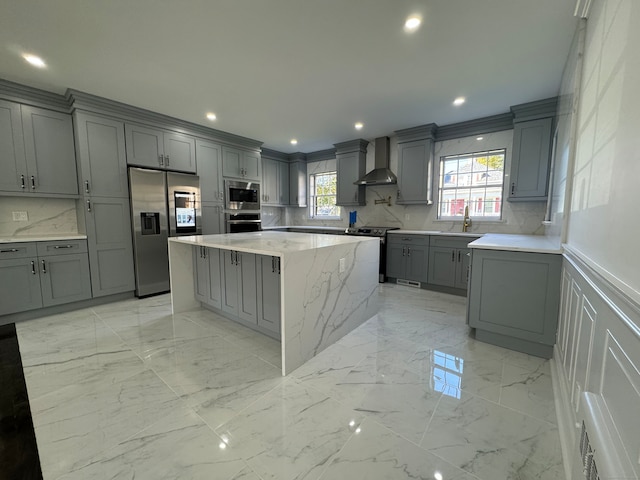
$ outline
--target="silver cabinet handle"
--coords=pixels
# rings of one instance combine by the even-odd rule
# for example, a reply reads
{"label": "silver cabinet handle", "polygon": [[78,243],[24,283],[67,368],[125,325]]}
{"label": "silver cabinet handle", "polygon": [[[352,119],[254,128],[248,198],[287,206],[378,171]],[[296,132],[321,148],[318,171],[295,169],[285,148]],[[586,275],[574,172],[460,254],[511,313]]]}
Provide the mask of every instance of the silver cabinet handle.
{"label": "silver cabinet handle", "polygon": [[276,272],[275,271],[275,257],[272,256],[272,262],[271,260],[272,266],[272,273]]}
{"label": "silver cabinet handle", "polygon": [[86,201],[87,205],[87,211],[89,212],[93,211],[91,209],[91,200],[88,200]]}
{"label": "silver cabinet handle", "polygon": [[511,186],[511,195],[514,195],[515,191],[515,183],[512,183]]}
{"label": "silver cabinet handle", "polygon": [[33,261],[31,261],[31,267],[33,276],[34,275],[36,274],[35,266],[35,262]]}
{"label": "silver cabinet handle", "polygon": [[170,159],[168,153],[167,155],[165,155],[166,164],[168,167],[170,163]]}
{"label": "silver cabinet handle", "polygon": [[399,190],[397,190],[397,198],[399,199],[401,196],[401,191]]}
{"label": "silver cabinet handle", "polygon": [[163,155],[161,154],[159,155],[158,156],[158,161],[160,166],[163,166],[164,165],[163,160]]}
{"label": "silver cabinet handle", "polygon": [[90,193],[89,182],[88,180],[85,180],[85,193]]}
{"label": "silver cabinet handle", "polygon": [[407,247],[407,256],[410,257],[410,251],[411,251],[410,247]]}
{"label": "silver cabinet handle", "polygon": [[43,273],[45,274],[47,273],[46,268],[45,260],[43,260],[45,259],[41,260],[42,268]]}
{"label": "silver cabinet handle", "polygon": [[56,245],[55,244],[54,249],[68,249],[73,248],[73,245]]}
{"label": "silver cabinet handle", "polygon": [[33,175],[30,177],[31,181],[31,189],[34,190],[35,190],[36,186],[35,185],[35,178]]}
{"label": "silver cabinet handle", "polygon": [[405,256],[405,252],[406,248],[407,247],[403,246],[402,256],[404,257]]}
{"label": "silver cabinet handle", "polygon": [[277,273],[280,274],[281,272],[281,258],[279,257],[276,258],[277,262],[277,269],[278,269]]}
{"label": "silver cabinet handle", "polygon": [[25,190],[25,179],[24,175],[21,175],[21,189]]}
{"label": "silver cabinet handle", "polygon": [[461,252],[462,251],[458,250],[458,257],[457,259],[459,263],[461,260]]}
{"label": "silver cabinet handle", "polygon": [[14,253],[19,251],[18,249],[12,248],[10,249],[6,249],[0,250],[0,253]]}
{"label": "silver cabinet handle", "polygon": [[451,261],[454,262],[455,260],[455,250],[452,250],[452,252]]}

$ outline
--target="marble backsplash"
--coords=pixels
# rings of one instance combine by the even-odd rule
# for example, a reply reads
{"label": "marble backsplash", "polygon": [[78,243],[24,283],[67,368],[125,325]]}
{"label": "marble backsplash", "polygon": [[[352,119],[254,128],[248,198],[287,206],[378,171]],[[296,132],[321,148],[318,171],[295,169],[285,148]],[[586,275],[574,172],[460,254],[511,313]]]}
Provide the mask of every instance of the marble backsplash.
{"label": "marble backsplash", "polygon": [[[78,234],[78,225],[76,213],[76,199],[43,198],[37,197],[29,198],[21,197],[0,197],[0,236],[5,237],[40,235]],[[13,221],[13,212],[27,212],[28,221]]]}

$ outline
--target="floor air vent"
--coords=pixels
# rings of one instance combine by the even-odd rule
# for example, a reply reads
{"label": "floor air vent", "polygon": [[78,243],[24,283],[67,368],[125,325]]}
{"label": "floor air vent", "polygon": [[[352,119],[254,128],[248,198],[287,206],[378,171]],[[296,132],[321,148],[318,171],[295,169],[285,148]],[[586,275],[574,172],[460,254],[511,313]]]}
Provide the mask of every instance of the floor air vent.
{"label": "floor air vent", "polygon": [[579,448],[585,480],[601,480],[598,475],[596,463],[594,457],[594,452],[592,448],[586,428],[585,422],[583,420],[580,439]]}
{"label": "floor air vent", "polygon": [[396,279],[397,284],[402,285],[409,286],[417,288],[421,288],[421,282],[409,280],[400,279]]}

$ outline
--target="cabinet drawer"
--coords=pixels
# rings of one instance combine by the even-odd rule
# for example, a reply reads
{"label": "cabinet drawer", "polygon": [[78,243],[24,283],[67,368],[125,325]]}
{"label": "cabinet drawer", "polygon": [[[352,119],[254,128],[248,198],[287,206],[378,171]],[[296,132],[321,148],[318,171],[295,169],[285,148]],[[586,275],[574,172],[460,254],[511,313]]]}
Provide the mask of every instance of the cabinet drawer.
{"label": "cabinet drawer", "polygon": [[407,244],[419,246],[429,246],[430,241],[428,235],[416,235],[408,234],[410,235],[395,234],[391,234],[387,237],[388,239],[388,243],[398,244],[402,244],[407,245]]}
{"label": "cabinet drawer", "polygon": [[461,249],[468,248],[468,244],[478,239],[480,237],[467,237],[445,236],[432,236],[430,244],[433,247],[438,247],[459,248]]}
{"label": "cabinet drawer", "polygon": [[27,242],[23,243],[12,243],[0,244],[0,260],[16,258],[34,257],[37,255],[37,251],[36,244],[31,242]]}
{"label": "cabinet drawer", "polygon": [[39,256],[50,255],[57,255],[81,253],[87,253],[87,244],[86,240],[60,240],[62,241],[40,242],[37,243],[37,252]]}

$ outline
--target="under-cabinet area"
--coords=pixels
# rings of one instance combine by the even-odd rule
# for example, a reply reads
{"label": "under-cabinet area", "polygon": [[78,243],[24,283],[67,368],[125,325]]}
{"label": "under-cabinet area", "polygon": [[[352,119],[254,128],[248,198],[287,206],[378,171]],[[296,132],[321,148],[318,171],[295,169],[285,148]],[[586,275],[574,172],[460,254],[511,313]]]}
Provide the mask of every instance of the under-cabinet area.
{"label": "under-cabinet area", "polygon": [[204,306],[228,318],[281,341],[283,374],[289,373],[377,313],[379,242],[378,238],[266,231],[259,232],[196,236],[174,237],[169,239],[169,250],[172,308],[175,314]]}

